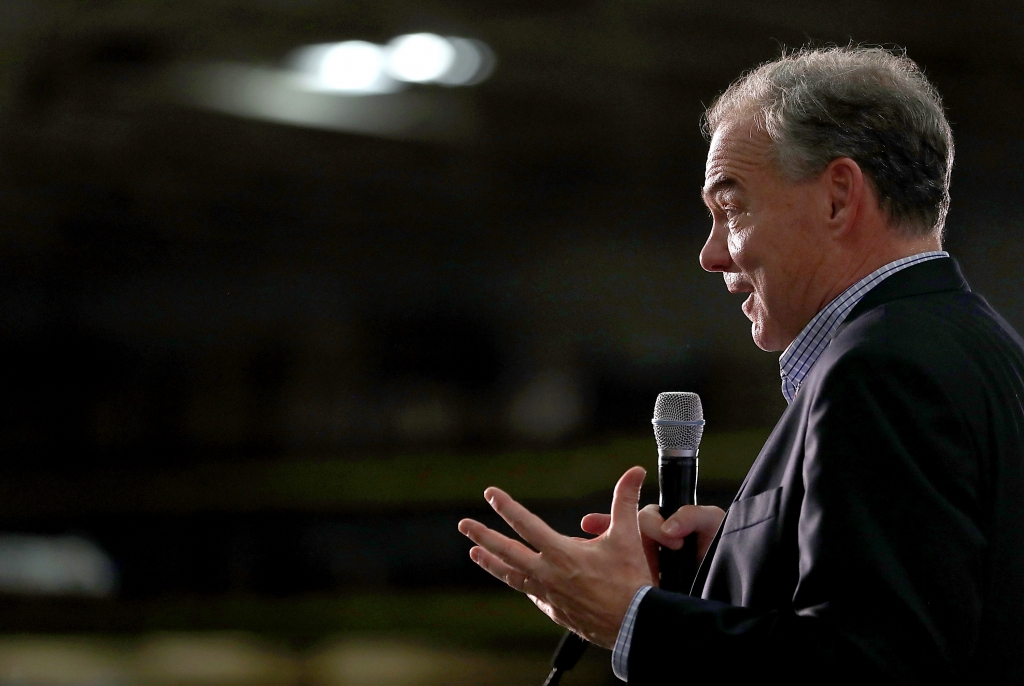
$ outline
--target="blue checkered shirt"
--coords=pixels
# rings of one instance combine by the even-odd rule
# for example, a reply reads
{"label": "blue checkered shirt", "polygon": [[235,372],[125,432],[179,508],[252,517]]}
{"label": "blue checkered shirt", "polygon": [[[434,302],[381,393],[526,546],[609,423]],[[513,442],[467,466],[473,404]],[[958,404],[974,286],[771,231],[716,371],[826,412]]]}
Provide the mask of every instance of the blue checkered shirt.
{"label": "blue checkered shirt", "polygon": [[816,315],[786,349],[780,357],[780,370],[782,382],[782,392],[788,403],[794,399],[804,379],[817,360],[830,343],[836,330],[865,295],[882,281],[893,274],[916,264],[930,260],[950,257],[946,251],[930,251],[893,261],[878,269],[851,286],[832,301]]}
{"label": "blue checkered shirt", "polygon": [[[782,392],[788,403],[792,401],[798,392],[802,382],[824,350],[828,347],[836,331],[851,311],[869,291],[886,278],[903,269],[928,260],[950,257],[946,251],[930,251],[893,261],[876,270],[847,289],[824,308],[811,320],[780,356],[780,369],[782,381]],[[636,617],[642,599],[652,587],[644,585],[634,596],[621,625],[612,653],[612,666],[614,674],[623,681],[627,681],[628,659]]]}

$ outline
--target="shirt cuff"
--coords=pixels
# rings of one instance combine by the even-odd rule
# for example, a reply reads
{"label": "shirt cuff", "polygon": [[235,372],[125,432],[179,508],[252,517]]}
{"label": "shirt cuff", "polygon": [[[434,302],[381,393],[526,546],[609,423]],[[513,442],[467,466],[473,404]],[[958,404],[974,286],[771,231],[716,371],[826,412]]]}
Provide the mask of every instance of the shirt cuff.
{"label": "shirt cuff", "polygon": [[628,659],[636,617],[640,603],[652,586],[648,585],[642,587],[636,592],[621,624],[612,653],[612,670],[616,677],[623,681],[628,681]]}

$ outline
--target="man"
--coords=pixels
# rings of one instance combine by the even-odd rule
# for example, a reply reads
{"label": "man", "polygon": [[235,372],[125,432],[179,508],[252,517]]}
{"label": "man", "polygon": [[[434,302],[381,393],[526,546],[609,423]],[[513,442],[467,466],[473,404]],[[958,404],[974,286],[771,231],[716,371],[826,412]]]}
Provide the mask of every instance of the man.
{"label": "man", "polygon": [[[941,248],[954,146],[938,95],[912,61],[879,49],[803,50],[762,66],[730,86],[705,116],[711,140],[703,194],[714,224],[700,259],[705,270],[723,273],[729,292],[750,293],[742,305],[758,347],[779,351],[784,394],[790,404],[747,476],[727,515],[714,508],[685,507],[664,523],[652,507],[636,512],[643,469],[629,469],[616,486],[611,515],[587,515],[581,526],[598,537],[587,540],[562,537],[496,487],[484,492],[491,505],[537,552],[467,519],[459,528],[475,542],[471,559],[531,599],[556,622],[613,651],[615,674],[634,683],[746,682],[774,677],[802,683],[1024,682],[1024,342],[964,281],[955,263]],[[697,530],[704,558],[691,596],[657,590],[656,544],[678,547],[683,536]]]}

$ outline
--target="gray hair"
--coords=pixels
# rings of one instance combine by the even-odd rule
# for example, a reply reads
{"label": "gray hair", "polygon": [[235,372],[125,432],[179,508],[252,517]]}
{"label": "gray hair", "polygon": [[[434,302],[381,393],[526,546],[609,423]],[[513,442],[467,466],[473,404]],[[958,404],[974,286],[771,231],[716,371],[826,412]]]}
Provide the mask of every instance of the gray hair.
{"label": "gray hair", "polygon": [[878,47],[804,48],[758,67],[733,83],[704,114],[704,131],[709,137],[724,123],[749,116],[772,139],[774,159],[783,175],[792,180],[805,180],[822,172],[835,159],[846,156],[856,162],[873,183],[882,208],[902,234],[921,235],[942,231],[949,206],[949,182],[954,152],[952,133],[944,114],[940,96],[915,62],[905,56]]}

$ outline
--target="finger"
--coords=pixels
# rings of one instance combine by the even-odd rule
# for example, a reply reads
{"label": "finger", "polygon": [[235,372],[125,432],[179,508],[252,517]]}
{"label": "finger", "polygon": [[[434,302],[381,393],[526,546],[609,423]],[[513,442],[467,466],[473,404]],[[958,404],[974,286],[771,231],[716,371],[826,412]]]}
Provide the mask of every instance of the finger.
{"label": "finger", "polygon": [[498,557],[507,564],[528,573],[536,566],[539,557],[537,553],[531,550],[524,545],[488,528],[482,524],[470,519],[464,519],[459,523],[458,530],[475,543]]}
{"label": "finger", "polygon": [[609,527],[611,520],[611,516],[607,514],[597,513],[591,513],[584,516],[581,522],[581,529],[586,532],[591,534],[598,535],[603,534]]}
{"label": "finger", "polygon": [[706,506],[685,505],[668,518],[661,527],[661,531],[667,536],[682,538],[690,533],[711,530],[716,530],[721,521],[724,514],[719,508]]}
{"label": "finger", "polygon": [[718,529],[724,516],[724,512],[719,507],[686,505],[679,509],[659,526],[655,527],[653,518],[648,524],[641,522],[641,528],[644,533],[659,541],[662,545],[678,550],[683,544],[684,538],[695,531],[698,535],[698,542],[701,549],[700,556],[706,550]]}
{"label": "finger", "polygon": [[634,535],[639,537],[639,532],[637,524],[637,513],[640,491],[646,472],[642,467],[636,466],[626,471],[620,478],[615,487],[612,501],[610,530],[620,528],[629,536]]}
{"label": "finger", "polygon": [[539,517],[520,504],[499,488],[489,487],[484,493],[486,499],[498,515],[502,517],[517,534],[540,551],[557,545],[562,536],[552,529]]}
{"label": "finger", "polygon": [[640,510],[638,514],[638,519],[641,523],[641,528],[649,527],[650,528],[660,530],[661,526],[664,522],[659,506],[655,504],[649,504]]}
{"label": "finger", "polygon": [[682,545],[684,537],[677,537],[669,536],[663,531],[662,527],[665,522],[661,515],[657,505],[649,505],[638,512],[638,522],[641,533],[643,536],[652,540],[658,544],[674,549],[679,549]]}
{"label": "finger", "polygon": [[470,558],[483,569],[515,590],[521,592],[525,590],[527,575],[503,562],[500,558],[481,547],[475,547],[470,550]]}

